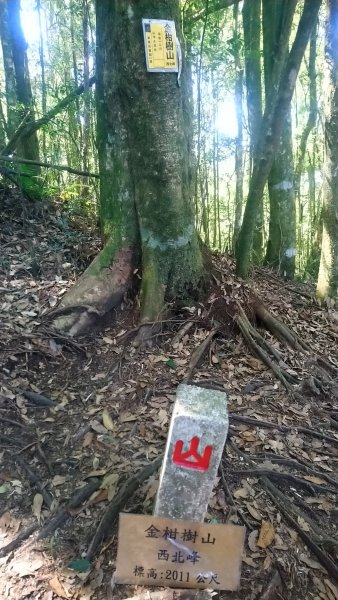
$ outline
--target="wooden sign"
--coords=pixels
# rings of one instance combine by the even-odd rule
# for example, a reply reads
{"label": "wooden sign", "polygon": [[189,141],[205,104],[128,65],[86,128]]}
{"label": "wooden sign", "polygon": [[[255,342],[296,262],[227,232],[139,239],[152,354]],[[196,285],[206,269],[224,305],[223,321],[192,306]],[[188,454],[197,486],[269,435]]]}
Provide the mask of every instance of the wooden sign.
{"label": "wooden sign", "polygon": [[144,515],[120,513],[117,561],[115,581],[120,584],[135,584],[149,586],[188,588],[208,588],[220,590],[235,590],[239,587],[241,559],[245,532],[245,528],[234,525],[216,525]]}

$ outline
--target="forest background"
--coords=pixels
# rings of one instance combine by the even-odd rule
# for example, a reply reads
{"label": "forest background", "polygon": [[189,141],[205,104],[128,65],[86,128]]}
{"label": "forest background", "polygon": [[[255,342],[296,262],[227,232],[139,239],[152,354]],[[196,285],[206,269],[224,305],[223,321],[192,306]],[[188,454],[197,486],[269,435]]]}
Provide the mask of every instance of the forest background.
{"label": "forest background", "polygon": [[[208,246],[214,250],[234,252],[241,234],[248,240],[247,225],[242,223],[255,164],[264,141],[262,116],[272,115],[276,96],[296,34],[304,2],[247,0],[243,2],[187,0],[181,3],[183,32],[194,103],[194,176],[193,189],[197,230]],[[18,182],[28,195],[45,199],[57,196],[72,213],[97,214],[99,188],[98,181],[98,165],[96,141],[95,81],[95,5],[88,0],[72,0],[65,2],[42,0],[1,0],[0,4],[2,53],[0,64],[0,165],[2,177]],[[332,111],[334,76],[329,67],[336,51],[333,30],[330,51],[329,26],[336,18],[333,7],[322,5],[317,18],[315,9],[313,25],[281,136],[264,190],[255,206],[255,221],[252,232],[252,259],[254,263],[269,265],[285,278],[317,281],[322,245],[325,245],[317,291],[321,297],[336,296],[334,258],[337,232],[331,221],[336,209],[331,205],[331,218],[326,218],[327,204],[334,201],[322,183],[331,179],[322,174],[328,151],[324,128]],[[51,164],[53,168],[10,161],[13,152],[20,158]],[[247,275],[248,265],[239,264],[238,273]],[[27,134],[32,117],[36,123],[33,133]],[[11,35],[17,40],[11,48]]]}

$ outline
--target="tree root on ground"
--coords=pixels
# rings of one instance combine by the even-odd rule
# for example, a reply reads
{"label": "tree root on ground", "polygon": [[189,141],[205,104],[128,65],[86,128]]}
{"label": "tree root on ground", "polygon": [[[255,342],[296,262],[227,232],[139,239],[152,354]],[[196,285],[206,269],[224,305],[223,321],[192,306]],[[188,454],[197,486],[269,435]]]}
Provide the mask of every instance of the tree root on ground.
{"label": "tree root on ground", "polygon": [[[265,473],[260,477],[259,469],[255,468],[255,464],[254,459],[246,455],[230,440],[229,445],[240,457],[245,459],[252,467],[247,473],[259,477],[259,483],[288,523],[299,535],[311,552],[316,556],[319,561],[327,570],[330,576],[338,583],[338,568],[329,555],[321,548],[327,548],[331,555],[337,553],[338,541],[326,535],[323,531],[322,527],[313,520],[292,501],[271,481],[271,476],[280,479],[287,475],[293,478],[293,483],[295,483],[293,475],[277,472]],[[300,527],[299,520],[300,518],[304,524],[304,528]],[[237,471],[238,475],[243,475],[245,471]],[[296,478],[298,481],[299,482],[300,478]]]}
{"label": "tree root on ground", "polygon": [[239,314],[237,317],[237,323],[245,341],[250,349],[266,366],[272,370],[275,375],[281,382],[290,394],[294,393],[292,386],[287,379],[289,376],[284,369],[275,364],[266,351],[267,349],[272,355],[276,357],[276,352],[268,342],[253,328],[241,307],[239,307]]}
{"label": "tree root on ground", "polygon": [[219,328],[217,327],[212,330],[196,349],[193,353],[190,360],[188,371],[184,379],[185,382],[187,382],[191,379],[193,372],[197,367],[201,361],[205,353],[210,345],[213,338],[216,334]]}
{"label": "tree root on ground", "polygon": [[[42,527],[34,540],[42,539],[54,533],[56,529],[63,526],[71,516],[71,510],[77,509],[81,504],[91,496],[91,494],[99,488],[100,483],[100,479],[92,479],[88,484],[78,490],[73,496],[66,506],[53,514],[44,526]],[[2,548],[0,550],[0,558],[5,556],[16,549],[35,532],[39,529],[39,524],[37,523],[30,526],[19,534],[14,540]]]}
{"label": "tree root on ground", "polygon": [[109,534],[113,525],[119,514],[119,512],[126,502],[144,481],[154,473],[160,466],[163,458],[162,455],[151,463],[147,465],[138,473],[127,480],[120,489],[108,505],[108,506],[101,520],[89,545],[86,555],[86,559],[90,561],[92,560],[99,546]]}
{"label": "tree root on ground", "polygon": [[297,431],[298,433],[308,435],[320,440],[328,442],[334,445],[338,446],[338,439],[332,436],[329,436],[317,430],[312,428],[308,428],[301,426],[293,426],[283,425],[266,421],[260,420],[242,415],[238,415],[234,413],[229,414],[230,421],[249,424],[265,428],[271,429],[275,429],[279,431],[286,432]]}
{"label": "tree root on ground", "polygon": [[324,544],[326,540],[319,540],[317,544],[304,529],[301,528],[297,520],[299,516],[307,523],[309,531],[311,530],[308,519],[303,512],[300,516],[300,512],[276,486],[266,477],[262,477],[260,480],[261,485],[266,492],[287,521],[317,558],[321,564],[325,567],[331,577],[338,583],[338,568],[327,554],[319,547],[318,543]]}
{"label": "tree root on ground", "polygon": [[[33,524],[19,534],[15,539],[0,550],[0,558],[4,557],[15,550],[34,533],[38,532],[32,541],[32,543],[45,538],[51,535],[58,529],[64,526],[68,519],[74,515],[74,511],[80,508],[81,504],[90,498],[93,493],[99,489],[102,482],[102,478],[92,478],[86,485],[78,490],[64,507],[52,514],[43,527],[37,532],[39,526],[37,523]],[[89,545],[86,557],[89,561],[93,558],[100,543],[104,540],[111,530],[112,525],[118,516],[119,512],[123,507],[127,501],[143,482],[159,468],[162,462],[163,457],[161,456],[154,461],[146,466],[135,475],[131,477],[125,482],[109,504],[108,507],[101,520]]]}
{"label": "tree root on ground", "polygon": [[[311,393],[318,395],[323,386],[332,385],[334,380],[338,375],[338,368],[325,358],[318,356],[312,352],[311,348],[293,331],[286,325],[280,321],[270,313],[259,299],[255,296],[253,301],[250,306],[256,319],[261,324],[285,346],[289,346],[293,349],[303,354],[310,355],[312,367],[315,369],[315,376],[308,377],[308,382]],[[238,304],[238,313],[236,317],[236,321],[244,339],[250,350],[274,373],[276,377],[283,385],[289,393],[300,397],[300,393],[293,386],[301,383],[299,379],[290,373],[280,364],[283,361],[281,353],[269,343],[257,330],[249,320],[242,306]]]}

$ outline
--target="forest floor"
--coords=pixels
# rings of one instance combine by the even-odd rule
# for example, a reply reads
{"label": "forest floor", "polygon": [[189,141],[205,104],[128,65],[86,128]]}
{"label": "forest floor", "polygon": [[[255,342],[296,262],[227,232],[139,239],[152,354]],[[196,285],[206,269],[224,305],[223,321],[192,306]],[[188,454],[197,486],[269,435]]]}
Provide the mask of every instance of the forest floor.
{"label": "forest floor", "polygon": [[[151,598],[141,586],[111,586],[117,548],[117,524],[115,519],[89,563],[85,558],[101,518],[125,481],[163,454],[177,384],[185,380],[227,392],[230,415],[230,431],[207,517],[215,522],[245,524],[247,531],[239,592],[221,592],[213,598],[238,600],[317,599],[338,600],[338,498],[338,383],[319,389],[312,383],[313,364],[311,354],[287,347],[262,330],[261,334],[278,352],[280,366],[293,378],[295,394],[288,392],[272,372],[249,351],[230,313],[244,286],[235,278],[232,258],[216,257],[220,289],[227,290],[230,310],[224,317],[227,327],[211,338],[199,363],[192,369],[191,358],[210,333],[203,316],[215,301],[215,290],[205,304],[180,310],[154,337],[152,348],[137,350],[132,343],[138,315],[131,300],[91,335],[74,340],[58,335],[49,327],[48,314],[96,253],[100,243],[96,229],[85,219],[65,217],[58,202],[37,210],[13,192],[0,191],[0,512],[0,588],[2,599],[55,600],[60,598],[84,600]],[[338,365],[338,322],[334,307],[321,307],[313,300],[311,286],[284,282],[262,268],[244,285],[257,293],[271,312],[299,334],[317,356],[326,358],[334,372]],[[157,470],[123,501],[121,509],[141,514],[151,514],[158,481]],[[3,549],[30,526],[32,535],[9,553]],[[51,515],[66,506],[57,528]],[[83,485],[87,496],[68,503]]]}

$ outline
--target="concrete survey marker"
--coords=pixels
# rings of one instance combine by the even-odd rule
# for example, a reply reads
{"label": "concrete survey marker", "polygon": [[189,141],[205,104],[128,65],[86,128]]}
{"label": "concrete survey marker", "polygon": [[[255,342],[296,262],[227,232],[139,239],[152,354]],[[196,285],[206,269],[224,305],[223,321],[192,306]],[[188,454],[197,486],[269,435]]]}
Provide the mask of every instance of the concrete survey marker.
{"label": "concrete survey marker", "polygon": [[154,511],[155,516],[177,519],[183,519],[202,522],[206,513],[209,499],[214,485],[228,431],[228,417],[226,393],[218,391],[205,389],[199,387],[182,384],[177,387],[177,394],[168,435],[166,448]]}

